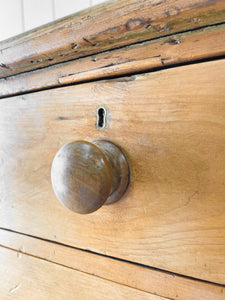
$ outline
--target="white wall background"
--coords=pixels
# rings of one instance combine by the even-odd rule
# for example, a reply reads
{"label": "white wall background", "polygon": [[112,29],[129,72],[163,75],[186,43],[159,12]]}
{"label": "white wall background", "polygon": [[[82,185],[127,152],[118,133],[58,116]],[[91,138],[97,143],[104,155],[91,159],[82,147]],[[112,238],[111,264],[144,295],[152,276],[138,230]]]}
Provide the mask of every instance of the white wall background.
{"label": "white wall background", "polygon": [[0,0],[0,41],[4,40],[10,37],[14,36],[23,32],[44,24],[65,16],[82,10],[101,3],[107,0]]}

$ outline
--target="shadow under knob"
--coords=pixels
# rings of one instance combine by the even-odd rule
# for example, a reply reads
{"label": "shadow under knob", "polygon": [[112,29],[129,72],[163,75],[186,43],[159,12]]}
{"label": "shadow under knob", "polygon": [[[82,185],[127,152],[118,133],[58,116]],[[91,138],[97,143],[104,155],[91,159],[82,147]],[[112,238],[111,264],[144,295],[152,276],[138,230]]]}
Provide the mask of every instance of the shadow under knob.
{"label": "shadow under knob", "polygon": [[118,146],[108,141],[99,140],[91,143],[86,141],[76,141],[63,146],[56,154],[52,164],[51,175],[51,179],[54,192],[61,203],[72,211],[82,214],[87,214],[95,211],[100,208],[103,204],[111,204],[119,200],[125,192],[129,183],[129,168],[127,160],[124,154]]}

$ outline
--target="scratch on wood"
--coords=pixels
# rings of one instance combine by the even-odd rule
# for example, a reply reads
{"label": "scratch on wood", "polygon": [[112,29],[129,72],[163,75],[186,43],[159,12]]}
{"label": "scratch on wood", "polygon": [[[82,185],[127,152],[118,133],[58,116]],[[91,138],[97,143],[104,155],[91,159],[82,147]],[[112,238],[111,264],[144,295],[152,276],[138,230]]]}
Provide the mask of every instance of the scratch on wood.
{"label": "scratch on wood", "polygon": [[13,293],[20,288],[21,284],[20,282],[18,285],[17,285],[8,292],[11,294]]}
{"label": "scratch on wood", "polygon": [[149,24],[145,27],[145,29],[149,29],[153,26],[150,24]]}
{"label": "scratch on wood", "polygon": [[74,120],[77,118],[73,117],[68,117],[60,116],[56,118],[58,119],[56,120]]}
{"label": "scratch on wood", "polygon": [[10,66],[6,65],[3,63],[2,64],[1,62],[0,67],[7,69],[12,70],[12,68]]}
{"label": "scratch on wood", "polygon": [[161,61],[162,65],[168,64],[166,63],[174,58],[173,57],[173,56],[170,57],[162,58],[161,57]]}
{"label": "scratch on wood", "polygon": [[97,46],[100,44],[98,43],[94,43],[89,40],[85,37],[83,37],[83,40],[87,42],[93,46]]}
{"label": "scratch on wood", "polygon": [[[101,67],[98,68],[100,69],[105,68],[118,65],[120,63],[116,63],[114,62],[109,64],[108,64]],[[122,64],[122,63],[121,62],[121,64]]]}
{"label": "scratch on wood", "polygon": [[190,201],[191,203],[192,198],[193,198],[198,194],[200,193],[197,191],[196,191],[191,195],[189,196],[185,204],[183,205],[185,206],[189,205]]}
{"label": "scratch on wood", "polygon": [[170,17],[170,11],[165,11],[164,14],[168,17]]}

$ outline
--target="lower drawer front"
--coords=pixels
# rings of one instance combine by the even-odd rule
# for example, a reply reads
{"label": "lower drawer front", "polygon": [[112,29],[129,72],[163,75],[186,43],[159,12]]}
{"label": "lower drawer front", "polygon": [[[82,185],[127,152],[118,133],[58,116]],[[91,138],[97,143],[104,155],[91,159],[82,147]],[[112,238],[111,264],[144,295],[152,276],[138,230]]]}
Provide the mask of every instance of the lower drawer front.
{"label": "lower drawer front", "polygon": [[[154,267],[219,283],[225,284],[225,203],[224,199],[225,183],[225,98],[224,76],[225,60],[219,60],[170,69],[147,74],[77,85],[9,98],[0,101],[0,199],[1,203],[0,218],[0,227],[32,235]],[[127,154],[131,171],[131,181],[129,189],[121,201],[110,206],[106,206],[89,215],[77,215],[63,207],[56,198],[51,188],[50,171],[53,158],[58,149],[64,144],[80,139],[90,141],[97,139],[107,139],[120,145]],[[105,129],[100,130],[96,128],[96,110],[102,106],[107,112]]]}
{"label": "lower drawer front", "polygon": [[44,299],[53,299],[57,300],[66,299],[104,299],[108,300],[113,299],[126,299],[161,300],[166,299],[166,298],[151,294],[109,281],[93,276],[59,265],[43,260],[6,249],[0,247],[0,274],[1,278],[0,287],[1,299],[31,299],[35,300]]}

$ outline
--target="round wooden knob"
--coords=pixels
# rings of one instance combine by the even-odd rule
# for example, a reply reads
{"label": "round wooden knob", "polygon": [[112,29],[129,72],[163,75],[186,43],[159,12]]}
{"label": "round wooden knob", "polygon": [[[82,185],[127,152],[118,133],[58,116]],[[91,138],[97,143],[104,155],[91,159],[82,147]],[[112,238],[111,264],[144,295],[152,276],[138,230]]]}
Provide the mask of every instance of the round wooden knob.
{"label": "round wooden knob", "polygon": [[124,154],[118,146],[108,141],[99,140],[91,143],[86,141],[76,141],[63,146],[57,153],[52,163],[51,176],[53,189],[60,202],[72,211],[82,214],[87,214],[95,211],[100,208],[103,204],[110,204],[119,200],[125,192],[129,183],[129,170],[128,163]]}

